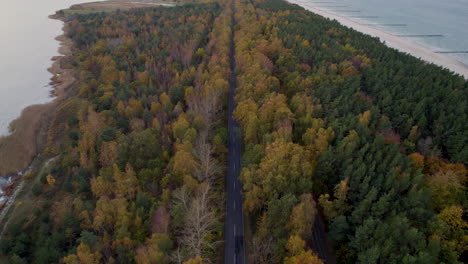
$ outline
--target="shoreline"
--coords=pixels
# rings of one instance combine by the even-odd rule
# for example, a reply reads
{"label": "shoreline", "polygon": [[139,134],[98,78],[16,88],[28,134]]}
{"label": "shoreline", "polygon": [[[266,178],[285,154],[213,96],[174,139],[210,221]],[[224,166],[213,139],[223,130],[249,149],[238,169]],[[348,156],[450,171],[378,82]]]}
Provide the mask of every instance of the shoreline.
{"label": "shoreline", "polygon": [[[68,61],[72,54],[73,42],[67,35],[69,31],[69,25],[66,20],[66,16],[61,9],[53,14],[48,16],[49,19],[59,20],[63,23],[61,34],[54,38],[59,44],[57,50],[58,55],[51,57],[52,65],[47,69],[52,75],[49,84],[52,88],[50,91],[51,97],[51,101],[43,104],[36,104],[25,107],[17,118],[9,123],[10,133],[0,137],[0,157],[6,157],[0,160],[0,178],[17,177],[32,164],[33,160],[46,146],[48,128],[48,124],[54,117],[54,110],[58,107],[71,96],[69,90],[77,80],[73,69],[66,67]],[[119,9],[142,8],[153,7],[146,2],[131,2],[131,0],[106,0],[108,1],[89,2],[73,5],[68,9],[79,8],[86,8],[99,11]],[[161,6],[168,3],[158,3],[153,0],[151,2]],[[161,0],[167,2],[169,0]]]}
{"label": "shoreline", "polygon": [[387,46],[409,54],[422,60],[448,69],[462,76],[466,79],[468,79],[468,66],[452,57],[444,54],[436,53],[429,49],[418,44],[394,35],[386,31],[358,23],[346,17],[327,10],[323,8],[316,7],[311,3],[306,2],[302,0],[286,0],[287,2],[298,5],[307,10],[321,16],[329,19],[338,21],[342,25],[351,28],[364,34],[379,38]]}
{"label": "shoreline", "polygon": [[72,40],[67,37],[68,26],[64,19],[56,15],[52,15],[48,18],[63,21],[62,34],[54,38],[59,42],[58,55],[51,57],[52,65],[47,70],[54,75],[50,79],[50,84],[52,88],[50,92],[53,96],[52,101],[44,104],[38,104],[29,106],[23,109],[20,116],[10,123],[11,133],[8,135],[0,137],[0,156],[5,157],[0,162],[0,177],[17,176],[26,168],[28,168],[36,155],[44,148],[47,134],[47,124],[53,115],[55,110],[67,97],[67,91],[76,81],[73,70],[64,68],[68,58],[72,53]]}
{"label": "shoreline", "polygon": [[89,12],[90,11],[113,11],[118,9],[123,10],[128,10],[134,8],[140,8],[163,7],[172,7],[178,4],[173,0],[159,0],[161,1],[153,0],[105,0],[107,1],[88,2],[72,5],[69,10]]}
{"label": "shoreline", "polygon": [[[0,160],[0,178],[5,179],[5,183],[0,184],[0,214],[3,218],[14,201],[15,194],[22,188],[24,182],[22,178],[25,174],[32,170],[36,159],[48,146],[48,139],[49,127],[56,116],[55,111],[73,95],[70,90],[77,81],[75,70],[66,66],[72,54],[73,44],[73,40],[68,37],[69,28],[69,24],[66,20],[66,16],[60,10],[53,14],[47,18],[62,21],[62,25],[61,34],[54,38],[58,42],[57,55],[51,57],[51,66],[46,70],[52,74],[49,84],[52,88],[50,92],[52,99],[51,101],[43,104],[30,105],[23,109],[19,117],[10,122],[10,134],[4,136],[0,136],[0,157],[6,157]],[[78,4],[77,6],[90,4],[92,8],[110,10],[109,6],[101,7],[99,3],[112,4],[120,8],[141,8],[142,3],[133,4],[126,0],[109,0],[109,1]],[[143,7],[148,7],[152,5],[146,5]]]}
{"label": "shoreline", "polygon": [[[22,107],[21,112],[13,119],[6,121],[7,127],[7,132],[0,134],[0,154],[4,144],[4,139],[12,136],[16,129],[15,124],[19,122],[25,115],[29,115],[33,112],[38,111],[38,106],[47,105],[54,102],[56,98],[62,96],[64,91],[72,82],[64,80],[74,78],[66,69],[61,68],[62,61],[61,57],[68,56],[71,52],[72,40],[66,37],[67,28],[67,24],[65,20],[66,14],[60,14],[61,11],[68,10],[72,10],[78,14],[85,10],[84,13],[95,12],[114,11],[118,9],[127,10],[134,8],[167,7],[172,7],[178,5],[172,0],[152,0],[100,0],[93,2],[83,2],[72,5],[67,8],[58,10],[53,14],[48,16],[49,19],[62,21],[62,26],[60,34],[53,39],[59,42],[55,55],[51,56],[52,65],[46,70],[53,75],[49,79],[48,85],[50,86],[48,101],[44,102],[33,103]],[[4,173],[0,163],[0,177],[9,176]],[[65,74],[65,76],[60,75]]]}
{"label": "shoreline", "polygon": [[[0,137],[0,157],[9,157],[0,162],[0,177],[8,179],[6,183],[0,187],[0,224],[3,222],[10,209],[15,202],[16,197],[25,185],[25,181],[23,177],[32,171],[36,160],[40,154],[45,148],[47,139],[48,123],[53,119],[55,110],[68,98],[68,89],[72,87],[76,80],[73,69],[63,68],[68,59],[72,54],[73,41],[67,37],[68,27],[68,23],[61,17],[56,15],[52,15],[48,18],[63,21],[62,34],[54,38],[59,42],[58,55],[51,58],[52,64],[47,70],[53,74],[50,84],[53,89],[50,91],[54,96],[53,100],[48,103],[29,106],[22,111],[21,116],[11,122],[12,132],[9,136]],[[1,228],[0,237],[2,236],[8,221]]]}
{"label": "shoreline", "polygon": [[64,66],[67,62],[67,60],[72,54],[73,43],[72,39],[68,38],[67,35],[69,31],[69,26],[63,17],[55,14],[48,17],[56,20],[62,21],[63,25],[62,30],[62,34],[55,38],[59,43],[58,54],[60,55],[52,57],[51,61],[53,61],[51,67],[47,69],[53,75],[51,78],[51,84],[53,88],[51,91],[55,97],[53,101],[60,101],[66,98],[66,90],[74,84],[76,80],[73,69],[64,68]]}

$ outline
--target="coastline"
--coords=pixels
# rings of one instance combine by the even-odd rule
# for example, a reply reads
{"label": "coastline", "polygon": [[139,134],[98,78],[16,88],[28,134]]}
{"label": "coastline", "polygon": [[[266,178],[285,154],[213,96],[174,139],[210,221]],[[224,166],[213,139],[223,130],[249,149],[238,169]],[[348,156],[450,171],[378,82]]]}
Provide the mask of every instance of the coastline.
{"label": "coastline", "polygon": [[[72,39],[68,38],[69,26],[65,18],[66,14],[61,10],[49,16],[49,19],[59,20],[63,22],[62,33],[54,39],[59,42],[58,55],[51,57],[52,64],[47,70],[53,75],[50,79],[52,101],[44,104],[37,104],[28,106],[22,110],[21,115],[10,123],[10,134],[4,136],[0,136],[0,162],[0,177],[5,178],[18,178],[19,175],[32,164],[33,160],[40,152],[46,148],[47,141],[48,125],[56,116],[55,111],[65,101],[70,98],[71,94],[69,91],[76,81],[74,70],[67,67],[67,64],[72,54],[73,43]],[[153,5],[165,5],[168,3],[159,3],[151,0],[151,5],[147,2],[132,2],[129,0],[110,0],[94,2],[84,3],[73,5],[68,10],[79,11],[83,9],[87,12],[91,10],[96,12],[111,11],[116,9],[145,8],[152,7]],[[162,0],[170,3],[170,0]]]}
{"label": "coastline", "polygon": [[423,60],[448,69],[462,76],[466,79],[468,79],[468,66],[457,60],[445,54],[435,53],[431,50],[416,43],[412,42],[379,29],[365,25],[363,25],[348,18],[329,11],[323,8],[316,7],[311,3],[306,2],[302,0],[286,0],[292,4],[296,4],[311,12],[329,19],[338,21],[341,24],[368,35],[379,38],[383,42],[389,47],[394,48],[402,52],[408,53],[413,56]]}
{"label": "coastline", "polygon": [[[49,85],[53,88],[49,91],[53,98],[50,102],[42,104],[31,105],[23,109],[20,116],[10,123],[11,134],[0,137],[0,178],[4,181],[0,183],[0,218],[5,217],[14,201],[17,193],[21,190],[24,185],[23,176],[33,170],[35,162],[40,159],[41,152],[52,150],[55,138],[53,133],[51,134],[49,130],[59,115],[59,111],[61,106],[67,103],[73,94],[72,88],[77,80],[75,76],[76,72],[67,65],[72,55],[73,44],[73,40],[68,37],[69,28],[69,24],[66,20],[66,15],[62,12],[58,11],[54,14],[49,16],[49,19],[59,20],[63,23],[62,28],[62,33],[54,39],[59,42],[57,50],[58,54],[54,56],[50,59],[52,63],[47,70],[52,74]],[[85,7],[94,11],[113,10],[110,6],[125,9],[148,7],[153,6],[148,4],[128,2],[130,0],[110,0],[103,2],[96,2],[80,4],[73,6],[76,8],[84,8],[80,5],[90,5]],[[106,3],[102,7],[100,3]]]}
{"label": "coastline", "polygon": [[108,11],[114,11],[118,9],[123,10],[128,10],[134,8],[148,8],[160,6],[172,7],[177,5],[174,0],[132,0],[105,0],[107,1],[88,2],[77,4],[70,7],[69,10],[76,12],[82,12],[87,13],[85,12]]}
{"label": "coastline", "polygon": [[59,20],[64,23],[62,29],[63,34],[60,35],[55,38],[59,43],[58,53],[61,55],[52,57],[52,66],[47,70],[54,75],[51,78],[51,84],[54,88],[51,92],[56,96],[55,100],[60,101],[66,98],[66,90],[75,83],[76,79],[74,75],[74,71],[65,67],[67,60],[72,54],[73,40],[67,37],[69,30],[69,26],[62,16],[56,15],[50,15],[49,18]]}
{"label": "coastline", "polygon": [[48,103],[28,106],[24,109],[19,117],[10,123],[11,133],[6,136],[0,137],[0,156],[3,157],[0,163],[0,177],[17,175],[30,165],[35,156],[44,148],[46,139],[47,129],[47,124],[53,115],[55,110],[67,97],[67,91],[76,81],[73,71],[64,67],[68,58],[72,52],[72,40],[67,37],[68,25],[62,18],[52,14],[49,18],[60,20],[64,23],[62,30],[62,34],[54,38],[59,42],[58,55],[51,58],[52,64],[48,71],[53,74],[50,84],[53,88],[50,93],[55,96],[52,101]]}
{"label": "coastline", "polygon": [[51,102],[44,104],[33,105],[26,108],[22,111],[21,116],[11,123],[12,131],[10,135],[4,137],[0,137],[0,156],[4,157],[0,162],[0,177],[5,177],[6,180],[4,184],[0,185],[0,237],[2,236],[6,226],[8,225],[9,219],[5,220],[8,213],[15,203],[16,198],[26,185],[23,176],[30,174],[40,159],[40,153],[46,148],[49,123],[54,119],[56,110],[68,99],[68,90],[72,87],[76,80],[73,70],[65,67],[68,59],[72,53],[73,41],[67,37],[68,25],[62,17],[56,15],[52,15],[48,18],[63,21],[62,34],[54,38],[59,42],[58,55],[51,58],[52,64],[48,71],[53,74],[50,84],[54,88],[50,91],[55,97]]}

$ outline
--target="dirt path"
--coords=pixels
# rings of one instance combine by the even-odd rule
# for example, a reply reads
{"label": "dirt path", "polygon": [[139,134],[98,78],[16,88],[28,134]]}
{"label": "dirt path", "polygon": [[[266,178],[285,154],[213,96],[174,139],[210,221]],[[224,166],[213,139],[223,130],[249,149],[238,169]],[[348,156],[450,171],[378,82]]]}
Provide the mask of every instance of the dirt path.
{"label": "dirt path", "polygon": [[[21,179],[19,179],[20,182],[16,188],[13,194],[9,199],[5,206],[2,210],[0,214],[0,223],[2,223],[5,217],[16,200],[17,195],[21,192],[25,184],[25,182]],[[0,236],[0,240],[1,242],[4,233],[9,223],[9,218],[1,228]]]}
{"label": "dirt path", "polygon": [[[9,198],[9,199],[0,213],[0,226],[3,222],[3,224],[0,228],[0,242],[9,224],[11,217],[6,219],[4,223],[5,218],[10,211],[10,210],[15,203],[18,196],[26,185],[27,187],[26,182],[23,178],[23,176],[29,174],[33,169],[35,165],[31,165],[27,170],[21,173],[18,177],[17,181],[19,182],[14,188],[13,194]],[[54,161],[59,156],[55,156],[46,161],[41,167],[41,171],[48,167],[50,163]],[[40,159],[38,156],[33,163]],[[29,184],[33,184],[32,181],[28,181]],[[20,200],[25,198],[24,197],[20,197]],[[12,213],[15,209],[14,207]]]}

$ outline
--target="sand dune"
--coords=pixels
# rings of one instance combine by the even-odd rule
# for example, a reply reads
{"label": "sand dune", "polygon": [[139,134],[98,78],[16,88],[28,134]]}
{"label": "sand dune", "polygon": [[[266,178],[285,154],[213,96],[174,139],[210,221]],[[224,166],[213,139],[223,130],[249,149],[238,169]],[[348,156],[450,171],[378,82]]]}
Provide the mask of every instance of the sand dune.
{"label": "sand dune", "polygon": [[382,30],[358,23],[348,18],[322,8],[315,7],[312,3],[301,0],[286,0],[291,3],[299,5],[312,12],[327,18],[336,20],[341,24],[361,32],[378,38],[388,46],[410,54],[421,59],[449,69],[452,71],[461,75],[468,79],[468,66],[457,60],[445,54],[435,53],[431,50],[427,48],[414,43],[400,37],[395,36]]}

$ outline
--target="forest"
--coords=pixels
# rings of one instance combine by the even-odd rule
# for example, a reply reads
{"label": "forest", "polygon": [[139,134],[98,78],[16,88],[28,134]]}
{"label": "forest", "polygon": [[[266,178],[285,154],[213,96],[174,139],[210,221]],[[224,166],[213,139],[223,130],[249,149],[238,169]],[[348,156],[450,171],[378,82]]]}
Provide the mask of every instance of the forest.
{"label": "forest", "polygon": [[[73,69],[78,80],[73,87],[73,94],[58,110],[60,116],[49,123],[44,155],[53,159],[47,170],[36,169],[24,179],[31,187],[34,204],[29,214],[9,224],[0,241],[0,259],[9,264],[31,263],[96,264],[223,263],[228,137],[227,112],[230,76],[236,76],[234,117],[241,125],[242,145],[241,175],[245,228],[244,233],[248,263],[318,264],[326,263],[314,248],[316,221],[324,220],[327,245],[337,263],[464,263],[468,257],[467,208],[468,122],[468,81],[450,71],[387,47],[380,41],[281,0],[233,0],[234,10],[230,1],[208,1],[167,8],[148,8],[67,16],[68,34],[75,45],[67,66]],[[230,69],[231,44],[235,49],[235,72]]]}
{"label": "forest", "polygon": [[220,263],[223,229],[222,223],[224,194],[223,175],[225,163],[226,135],[224,110],[229,70],[229,23],[219,3],[184,5],[174,8],[138,9],[122,13],[81,15],[70,18],[68,34],[75,44],[74,56],[69,63],[79,77],[75,94],[61,109],[61,120],[54,120],[49,129],[47,155],[59,157],[50,170],[38,175],[39,179],[32,191],[39,201],[30,216],[11,225],[1,244],[1,249],[11,263],[200,263],[206,258]]}

